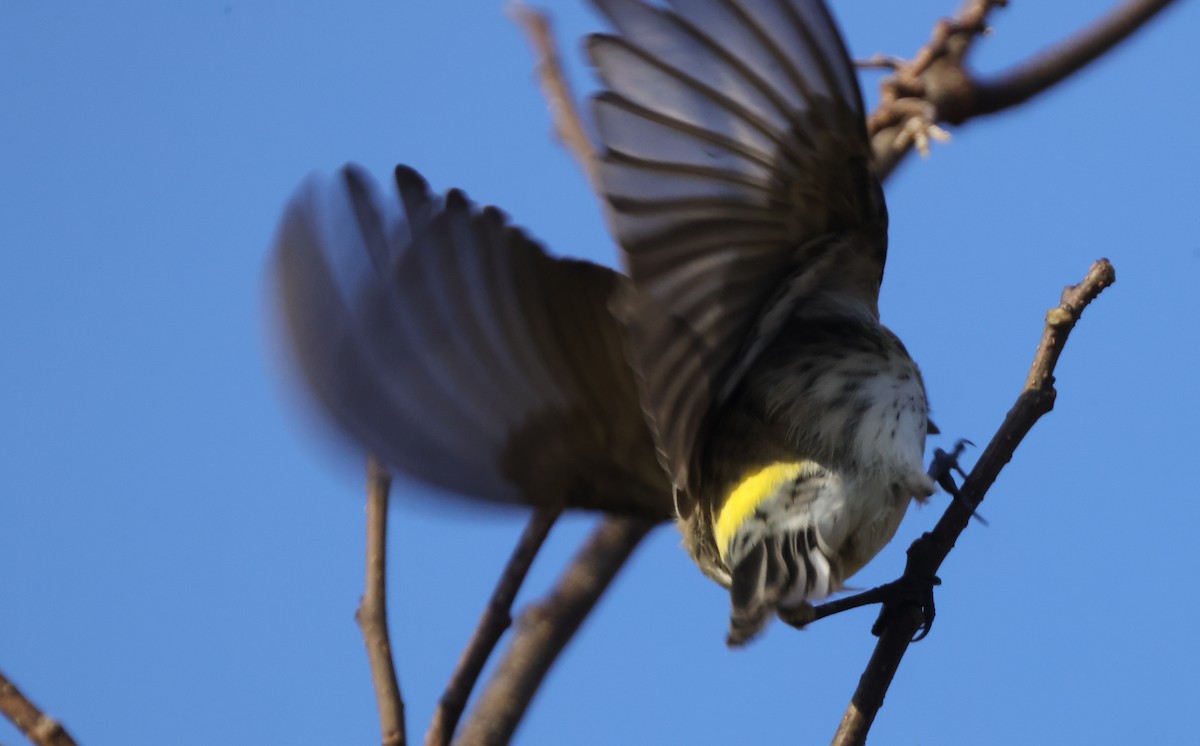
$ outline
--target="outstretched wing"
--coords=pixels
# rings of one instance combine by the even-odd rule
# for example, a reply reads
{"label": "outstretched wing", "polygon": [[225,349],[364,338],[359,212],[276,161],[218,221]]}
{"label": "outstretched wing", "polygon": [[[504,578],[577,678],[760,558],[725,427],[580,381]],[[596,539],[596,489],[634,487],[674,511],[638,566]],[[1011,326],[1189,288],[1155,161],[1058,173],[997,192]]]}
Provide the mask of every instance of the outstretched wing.
{"label": "outstretched wing", "polygon": [[[856,242],[854,275],[881,278],[886,250],[886,211],[878,182],[871,172],[863,106],[855,72],[833,20],[821,0],[670,0],[668,9],[637,0],[594,0],[618,33],[591,37],[588,51],[606,89],[594,99],[594,117],[604,149],[598,168],[599,185],[608,203],[610,221],[637,289],[650,296],[665,313],[690,327],[704,351],[686,388],[727,393],[741,373],[750,338],[761,334],[768,308],[777,317],[780,303],[794,305],[845,268],[846,251],[828,252],[830,242],[855,232],[866,238]],[[704,417],[691,412],[667,411],[660,402],[669,398],[679,406],[712,408],[713,401],[691,396],[687,401],[651,389],[647,406],[658,431],[691,428],[670,435],[670,443],[695,444]],[[634,359],[646,381],[665,378],[653,371],[660,361],[677,359],[660,348],[657,356]],[[691,448],[673,452],[666,448],[676,485],[685,477]],[[879,288],[866,282],[862,301],[873,310]]]}
{"label": "outstretched wing", "polygon": [[275,271],[290,345],[303,376],[324,412],[357,445],[399,471],[448,490],[487,500],[589,508],[666,519],[672,515],[670,485],[659,465],[638,404],[636,381],[624,358],[623,328],[612,318],[607,304],[625,277],[587,262],[551,258],[494,208],[476,208],[457,190],[437,199],[416,172],[401,166],[395,172],[400,199],[381,199],[366,174],[348,166],[335,179],[310,178],[289,204],[276,242]]}

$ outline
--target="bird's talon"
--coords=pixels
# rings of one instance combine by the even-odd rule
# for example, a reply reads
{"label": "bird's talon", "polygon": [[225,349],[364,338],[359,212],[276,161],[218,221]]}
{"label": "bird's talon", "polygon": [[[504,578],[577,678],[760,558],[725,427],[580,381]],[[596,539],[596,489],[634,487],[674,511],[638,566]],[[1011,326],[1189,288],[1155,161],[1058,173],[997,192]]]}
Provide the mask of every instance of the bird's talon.
{"label": "bird's talon", "polygon": [[881,587],[889,598],[885,599],[878,618],[872,628],[872,634],[878,637],[897,615],[907,606],[918,607],[922,615],[922,620],[916,634],[911,641],[916,642],[925,638],[931,630],[936,613],[933,588],[942,584],[937,575],[924,579],[905,577]]}
{"label": "bird's talon", "polygon": [[974,443],[962,437],[956,442],[951,452],[947,452],[940,448],[935,449],[928,475],[947,493],[970,509],[972,517],[983,525],[988,526],[988,521],[978,513],[974,505],[970,504],[963,496],[952,476],[956,473],[965,480],[967,475],[958,463],[958,458],[965,450],[967,446],[974,447]]}

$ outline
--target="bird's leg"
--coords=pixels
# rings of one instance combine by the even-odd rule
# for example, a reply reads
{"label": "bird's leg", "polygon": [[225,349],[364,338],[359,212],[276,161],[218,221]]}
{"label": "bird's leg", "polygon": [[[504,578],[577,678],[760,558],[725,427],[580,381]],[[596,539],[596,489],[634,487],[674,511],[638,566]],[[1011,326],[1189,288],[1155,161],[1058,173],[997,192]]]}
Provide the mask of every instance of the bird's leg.
{"label": "bird's leg", "polygon": [[[812,622],[849,610],[875,604],[882,604],[879,617],[871,629],[877,637],[896,615],[902,613],[907,606],[920,609],[923,619],[914,641],[922,640],[930,632],[936,613],[933,589],[942,583],[936,575],[913,572],[913,561],[914,553],[920,554],[929,535],[925,534],[909,548],[910,563],[899,579],[860,593],[816,606],[805,604],[791,609],[777,608],[777,614],[782,621],[794,627],[802,629]],[[950,453],[937,448],[927,475],[957,501],[966,501],[953,478],[955,472],[965,478],[965,474],[956,460],[972,442],[960,438]],[[973,505],[968,505],[974,518],[987,526],[987,521],[975,511]]]}
{"label": "bird's leg", "polygon": [[928,578],[917,578],[906,574],[897,580],[857,594],[816,606],[807,604],[791,609],[778,608],[777,614],[781,621],[799,629],[805,628],[808,624],[836,614],[869,605],[882,604],[882,608],[879,617],[872,628],[873,634],[878,635],[894,615],[906,606],[918,606],[923,614],[923,622],[915,641],[922,639],[930,631],[936,611],[933,598],[933,588],[942,582],[935,575]]}
{"label": "bird's leg", "polygon": [[[878,637],[895,617],[905,612],[906,608],[917,608],[923,617],[913,642],[924,639],[931,631],[936,612],[933,589],[942,582],[932,571],[919,569],[926,564],[920,560],[932,537],[927,532],[908,548],[909,561],[901,578],[876,589],[883,597],[880,614],[872,628],[872,633]],[[961,492],[953,477],[955,471],[965,479],[966,475],[959,465],[957,459],[971,442],[965,439],[959,439],[950,453],[937,448],[927,475],[957,501],[965,504],[971,511],[971,516],[986,526],[988,522],[979,515]]]}
{"label": "bird's leg", "polygon": [[928,476],[957,501],[962,503],[971,510],[971,516],[986,527],[989,522],[977,512],[974,505],[970,505],[962,494],[954,480],[953,474],[956,472],[965,479],[966,475],[958,463],[958,457],[962,454],[966,447],[975,445],[970,441],[965,439],[959,439],[950,453],[940,448],[935,449],[935,453],[928,471]]}
{"label": "bird's leg", "polygon": [[806,603],[792,609],[778,608],[776,614],[783,622],[801,630],[812,622],[849,610],[875,604],[883,603],[885,599],[884,585],[854,595],[821,604],[816,606]]}

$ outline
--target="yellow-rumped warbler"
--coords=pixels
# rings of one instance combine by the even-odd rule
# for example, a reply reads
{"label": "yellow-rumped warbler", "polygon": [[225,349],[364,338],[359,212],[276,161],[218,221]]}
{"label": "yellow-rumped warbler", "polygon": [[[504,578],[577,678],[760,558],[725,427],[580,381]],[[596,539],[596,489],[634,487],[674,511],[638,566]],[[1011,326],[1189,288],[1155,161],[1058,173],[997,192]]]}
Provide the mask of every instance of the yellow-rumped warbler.
{"label": "yellow-rumped warbler", "polygon": [[933,484],[922,468],[928,409],[920,373],[898,339],[879,322],[877,300],[886,254],[887,215],[881,188],[873,173],[857,77],[834,23],[821,0],[672,0],[666,9],[635,0],[595,0],[617,33],[590,37],[588,51],[606,89],[594,98],[595,125],[604,148],[595,168],[613,231],[623,250],[627,276],[586,262],[551,258],[493,208],[476,208],[458,190],[436,198],[411,168],[396,169],[399,201],[380,198],[364,175],[348,166],[336,180],[311,180],[290,203],[277,240],[277,277],[292,346],[307,382],[327,412],[356,443],[402,472],[456,492],[491,500],[572,506],[679,521],[688,551],[706,574],[730,589],[733,607],[728,641],[738,645],[759,631],[774,611],[791,610],[836,591],[891,539],[911,500],[932,494]]}

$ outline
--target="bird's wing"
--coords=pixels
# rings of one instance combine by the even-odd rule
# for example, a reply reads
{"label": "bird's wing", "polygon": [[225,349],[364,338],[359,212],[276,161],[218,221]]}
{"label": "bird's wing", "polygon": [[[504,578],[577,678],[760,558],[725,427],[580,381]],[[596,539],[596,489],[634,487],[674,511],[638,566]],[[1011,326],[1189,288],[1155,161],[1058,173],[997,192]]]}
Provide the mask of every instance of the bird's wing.
{"label": "bird's wing", "polygon": [[[651,297],[667,316],[692,329],[678,344],[704,350],[690,365],[679,365],[680,352],[659,347],[650,357],[633,358],[648,389],[645,405],[667,456],[676,485],[687,484],[688,463],[705,417],[692,412],[668,411],[660,402],[711,409],[712,400],[694,396],[685,402],[653,387],[658,379],[669,387],[728,393],[732,377],[744,372],[745,347],[769,307],[781,300],[794,305],[841,270],[842,260],[830,262],[829,239],[863,232],[855,274],[881,277],[886,251],[886,211],[878,182],[871,171],[863,105],[855,72],[833,20],[821,0],[671,0],[666,8],[635,0],[593,0],[617,30],[614,35],[595,35],[589,41],[590,57],[606,89],[593,99],[595,123],[603,148],[597,171],[611,226],[624,251],[625,263],[637,289]],[[692,371],[692,380],[681,381],[656,369],[667,364]],[[879,288],[866,283],[862,301],[874,309]],[[661,314],[648,323],[662,326]]]}
{"label": "bird's wing", "polygon": [[636,380],[624,359],[623,329],[608,310],[609,299],[626,279],[611,270],[585,262],[550,257],[494,208],[477,208],[458,190],[435,198],[417,173],[403,166],[395,170],[400,199],[383,199],[363,172],[348,166],[336,178],[310,178],[288,205],[275,246],[275,275],[288,338],[298,367],[321,408],[353,443],[401,472],[446,489],[486,500],[590,508],[666,519],[672,515],[670,484],[656,461],[653,443],[639,407]]}

